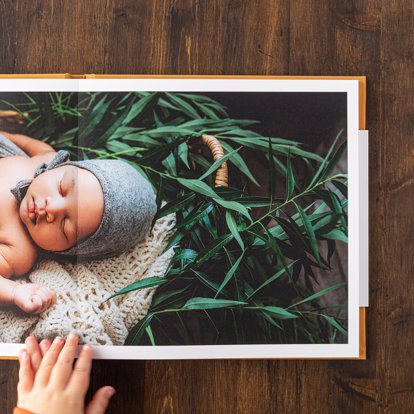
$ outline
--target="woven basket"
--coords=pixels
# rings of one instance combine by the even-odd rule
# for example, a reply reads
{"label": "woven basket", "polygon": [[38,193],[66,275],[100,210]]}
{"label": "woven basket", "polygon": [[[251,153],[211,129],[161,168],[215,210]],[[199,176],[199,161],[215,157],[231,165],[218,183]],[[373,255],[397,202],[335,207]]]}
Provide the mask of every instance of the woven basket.
{"label": "woven basket", "polygon": [[[224,150],[221,144],[217,138],[211,135],[203,134],[201,139],[203,144],[206,145],[212,154],[214,162],[216,161],[224,156]],[[215,181],[215,187],[228,187],[228,167],[226,162],[223,162],[220,167],[216,170]]]}

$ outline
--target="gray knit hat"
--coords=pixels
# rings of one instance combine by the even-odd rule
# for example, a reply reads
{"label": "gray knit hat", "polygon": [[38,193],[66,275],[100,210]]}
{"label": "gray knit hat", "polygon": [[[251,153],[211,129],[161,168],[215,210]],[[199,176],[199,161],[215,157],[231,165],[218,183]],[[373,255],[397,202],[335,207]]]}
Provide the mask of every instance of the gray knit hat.
{"label": "gray knit hat", "polygon": [[[98,229],[90,236],[68,250],[51,253],[61,256],[81,259],[104,258],[119,254],[134,246],[145,237],[150,228],[152,220],[156,212],[155,196],[150,183],[141,176],[134,168],[124,161],[114,160],[103,160],[69,161],[69,153],[65,151],[58,151],[52,161],[48,164],[44,163],[36,168],[34,178],[45,172],[61,166],[72,165],[89,171],[95,175],[100,183],[104,194],[104,211],[102,220]],[[28,188],[33,180],[22,180],[11,191],[16,199],[20,203],[24,197]]]}

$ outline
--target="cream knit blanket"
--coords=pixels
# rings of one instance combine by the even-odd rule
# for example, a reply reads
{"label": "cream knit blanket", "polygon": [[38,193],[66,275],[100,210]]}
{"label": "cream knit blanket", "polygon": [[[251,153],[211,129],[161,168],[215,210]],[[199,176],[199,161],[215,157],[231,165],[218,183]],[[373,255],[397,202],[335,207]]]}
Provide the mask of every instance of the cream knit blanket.
{"label": "cream knit blanket", "polygon": [[122,345],[133,326],[146,315],[151,304],[155,288],[142,289],[118,296],[108,301],[104,301],[113,294],[132,283],[148,277],[164,275],[174,254],[172,248],[161,255],[167,244],[175,223],[175,215],[171,214],[157,221],[145,240],[129,251],[117,257],[80,264],[74,264],[49,260],[40,262],[26,279],[20,279],[22,283],[32,282],[46,285],[57,293],[57,303],[39,315],[27,315],[15,309],[0,309],[0,343],[21,343],[30,333],[39,339],[65,336],[72,331],[77,332],[82,343],[97,345]]}

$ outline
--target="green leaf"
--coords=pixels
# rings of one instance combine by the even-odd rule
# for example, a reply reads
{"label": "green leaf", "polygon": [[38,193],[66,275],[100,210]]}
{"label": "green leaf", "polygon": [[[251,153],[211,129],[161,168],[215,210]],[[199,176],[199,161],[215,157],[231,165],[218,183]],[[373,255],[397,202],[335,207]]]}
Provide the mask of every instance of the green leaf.
{"label": "green leaf", "polygon": [[94,144],[95,147],[107,142],[122,124],[127,115],[128,114],[133,103],[133,99],[125,109],[119,113],[117,113],[107,125],[105,131],[99,136]]}
{"label": "green leaf", "polygon": [[261,310],[267,312],[268,312],[278,319],[291,319],[298,318],[298,316],[290,312],[283,308],[274,306],[258,306],[260,307],[250,308],[250,307],[247,309],[257,310]]}
{"label": "green leaf", "polygon": [[273,204],[273,200],[275,195],[276,183],[276,172],[275,163],[271,139],[269,137],[268,142],[268,149],[269,171],[268,177],[269,181],[269,191],[271,200],[271,204]]}
{"label": "green leaf", "polygon": [[184,221],[183,221],[178,224],[177,223],[177,228],[184,228],[187,230],[191,229],[192,226],[197,223],[210,213],[214,208],[214,204],[210,203],[205,206],[206,205],[202,205],[201,208],[193,210],[194,214],[189,214]]}
{"label": "green leaf", "polygon": [[345,140],[346,141],[342,142],[335,153],[323,172],[321,176],[321,180],[328,178],[333,171],[337,164],[340,160],[342,156],[344,151],[347,147],[347,141]]}
{"label": "green leaf", "polygon": [[348,333],[336,320],[336,319],[330,316],[322,314],[319,315],[324,318],[327,322],[339,331],[344,335],[347,336],[348,334]]}
{"label": "green leaf", "polygon": [[314,176],[309,185],[308,188],[311,188],[318,180],[321,176],[325,167],[329,160],[331,154],[335,146],[343,131],[343,129],[341,129],[334,140],[328,151],[328,152],[323,160]]}
{"label": "green leaf", "polygon": [[345,285],[346,285],[347,282],[341,282],[336,284],[322,290],[294,304],[289,306],[287,309],[297,306],[301,304],[309,302],[318,298],[330,292],[340,288]]}
{"label": "green leaf", "polygon": [[295,205],[299,213],[303,223],[306,233],[308,236],[310,242],[312,253],[316,259],[320,267],[322,265],[318,247],[315,233],[311,223],[308,217],[304,211],[299,205],[295,203]]}
{"label": "green leaf", "polygon": [[190,167],[188,161],[188,146],[186,142],[185,143],[181,143],[178,147],[178,155],[187,168],[190,169]]}
{"label": "green leaf", "polygon": [[113,99],[106,102],[107,96],[106,94],[94,107],[90,113],[87,119],[81,121],[80,124],[81,126],[79,132],[79,141],[82,141],[91,135],[94,131],[105,115],[107,110]]}
{"label": "green leaf", "polygon": [[174,246],[181,240],[185,237],[185,233],[184,233],[180,231],[176,231],[169,241],[167,245],[161,254],[165,253],[167,251]]}
{"label": "green leaf", "polygon": [[230,300],[199,297],[194,297],[196,298],[189,299],[183,307],[183,309],[190,310],[200,310],[213,309],[222,308],[237,307],[241,305],[245,305],[245,302]]}
{"label": "green leaf", "polygon": [[222,157],[214,162],[206,172],[200,177],[199,176],[199,180],[202,180],[211,174],[215,171],[225,162],[237,152],[238,152],[240,148],[234,150],[227,154]]}
{"label": "green leaf", "polygon": [[[272,282],[276,280],[285,273],[286,273],[286,270],[283,268],[270,277],[254,291],[248,295],[247,300],[248,300],[252,297],[259,291]],[[288,268],[289,269],[297,262],[295,261],[296,262],[289,263]]]}
{"label": "green leaf", "polygon": [[201,251],[200,251],[196,261],[198,265],[205,262],[206,261],[212,257],[221,249],[226,245],[233,239],[233,235],[232,234],[228,234],[222,236],[218,238],[211,244]]}
{"label": "green leaf", "polygon": [[153,138],[161,138],[167,136],[192,136],[196,134],[194,130],[186,129],[181,127],[173,126],[164,126],[153,129],[144,131],[142,134]]}
{"label": "green leaf", "polygon": [[[246,163],[243,159],[238,153],[234,153],[232,157],[228,160],[236,167],[245,175],[256,185],[260,188],[260,185],[250,171]],[[220,142],[223,147],[227,152],[231,152],[234,148],[232,146],[225,142]]]}
{"label": "green leaf", "polygon": [[330,231],[330,232],[322,234],[322,236],[328,239],[334,240],[338,240],[344,242],[344,243],[348,243],[348,238],[341,230],[337,229],[334,229]]}
{"label": "green leaf", "polygon": [[172,257],[172,262],[175,262],[183,260],[188,261],[193,261],[197,256],[197,252],[194,250],[190,249],[186,248],[188,249],[182,249],[176,250],[176,252],[173,258]]}
{"label": "green leaf", "polygon": [[242,239],[239,233],[236,222],[232,215],[230,211],[226,211],[226,222],[229,229],[240,246],[243,251],[245,249],[243,240]]}
{"label": "green leaf", "polygon": [[158,94],[156,93],[152,93],[143,97],[133,104],[129,112],[125,118],[123,122],[125,125],[130,123],[133,120],[138,117],[142,115],[145,110]]}
{"label": "green leaf", "polygon": [[153,313],[148,313],[133,329],[130,333],[128,337],[126,343],[134,345],[138,345],[140,340],[146,329],[149,325],[153,317]]}
{"label": "green leaf", "polygon": [[217,297],[233,276],[237,270],[242,260],[244,255],[244,250],[240,256],[227,273],[224,279],[216,293],[215,297]]}
{"label": "green leaf", "polygon": [[171,101],[174,105],[186,114],[192,118],[200,118],[200,116],[194,108],[187,102],[183,99],[176,95],[175,94],[166,92],[165,94]]}
{"label": "green leaf", "polygon": [[189,189],[205,196],[216,199],[219,199],[219,197],[211,187],[210,187],[205,183],[199,180],[195,179],[174,178],[180,183],[180,184]]}
{"label": "green leaf", "polygon": [[243,205],[237,202],[233,201],[229,201],[216,198],[215,197],[214,201],[223,207],[240,213],[241,214],[251,221],[252,221],[251,217],[246,207]]}
{"label": "green leaf", "polygon": [[156,345],[152,331],[150,326],[147,326],[146,328],[146,332],[150,340],[152,346],[156,346]]}
{"label": "green leaf", "polygon": [[176,199],[175,199],[168,203],[163,206],[157,213],[154,219],[154,221],[158,220],[158,219],[181,210],[190,204],[191,204],[192,200],[197,196],[193,193],[188,194],[188,193]]}
{"label": "green leaf", "polygon": [[295,178],[294,176],[291,158],[290,152],[287,157],[287,170],[286,175],[287,195],[287,199],[289,199],[293,192],[295,187]]}
{"label": "green leaf", "polygon": [[288,267],[286,262],[285,257],[282,252],[278,243],[277,239],[272,235],[270,231],[266,229],[266,230],[268,237],[268,241],[271,248],[276,254],[277,257],[279,261],[283,266],[283,267],[287,274],[291,276],[290,268]]}
{"label": "green leaf", "polygon": [[129,292],[152,287],[157,286],[158,286],[167,282],[167,280],[161,277],[149,277],[133,283],[122,289],[108,298],[107,300],[111,299],[119,295],[124,294]]}

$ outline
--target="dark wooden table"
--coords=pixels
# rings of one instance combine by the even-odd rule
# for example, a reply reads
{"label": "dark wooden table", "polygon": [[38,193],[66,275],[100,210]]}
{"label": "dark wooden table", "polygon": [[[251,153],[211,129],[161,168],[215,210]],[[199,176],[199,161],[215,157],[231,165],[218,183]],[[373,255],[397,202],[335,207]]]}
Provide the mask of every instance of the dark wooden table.
{"label": "dark wooden table", "polygon": [[[193,0],[56,1],[38,0],[29,2],[0,0],[0,73],[46,73],[59,72],[82,73],[189,74],[291,75],[364,75],[368,76],[367,99],[367,127],[370,131],[370,305],[367,313],[368,361],[257,361],[95,362],[91,389],[107,383],[114,385],[118,391],[108,412],[117,414],[152,413],[247,413],[414,413],[414,366],[413,362],[414,296],[414,217],[413,212],[414,190],[414,3],[410,0],[356,0],[352,1],[332,0]],[[0,364],[0,413],[10,413],[16,400],[17,362],[3,360]]]}

